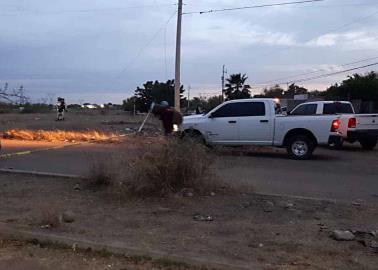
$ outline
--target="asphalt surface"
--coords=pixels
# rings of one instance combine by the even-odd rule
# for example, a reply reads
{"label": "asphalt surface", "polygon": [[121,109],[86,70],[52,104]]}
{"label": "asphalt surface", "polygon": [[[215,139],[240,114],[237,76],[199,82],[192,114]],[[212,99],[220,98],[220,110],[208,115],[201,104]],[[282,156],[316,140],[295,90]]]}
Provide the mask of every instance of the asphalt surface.
{"label": "asphalt surface", "polygon": [[[378,203],[378,149],[367,152],[356,146],[348,146],[342,150],[337,151],[324,148],[317,148],[314,159],[306,161],[296,161],[288,159],[284,150],[271,148],[255,148],[250,150],[232,149],[216,151],[216,164],[218,178],[237,187],[252,188],[257,192],[350,201],[360,199],[371,202]],[[115,151],[121,151],[117,145],[86,144],[70,146],[66,144],[43,143],[8,141],[2,141],[3,146],[2,153],[14,153],[27,150],[38,150],[34,153],[14,156],[0,159],[0,168],[9,168],[13,169],[79,175],[86,175],[90,164],[98,155],[110,155]],[[38,151],[52,146],[64,146],[64,148],[45,151]]]}

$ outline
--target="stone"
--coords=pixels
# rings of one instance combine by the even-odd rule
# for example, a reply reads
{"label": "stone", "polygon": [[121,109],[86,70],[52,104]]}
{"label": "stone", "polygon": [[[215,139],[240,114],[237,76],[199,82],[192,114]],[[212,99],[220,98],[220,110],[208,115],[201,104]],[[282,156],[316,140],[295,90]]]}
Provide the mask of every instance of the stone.
{"label": "stone", "polygon": [[274,208],[274,203],[270,201],[266,201],[264,206],[263,208],[264,212],[269,212],[267,213],[272,212],[273,212]]}
{"label": "stone", "polygon": [[181,190],[181,192],[184,198],[185,197],[193,197],[194,195],[194,190],[190,188],[185,188]]}
{"label": "stone", "polygon": [[211,191],[210,196],[214,197],[216,195],[213,191],[212,193]]}
{"label": "stone", "polygon": [[77,191],[81,191],[81,188],[79,184],[77,184],[74,186],[74,190]]}
{"label": "stone", "polygon": [[353,207],[354,206],[362,206],[360,205],[364,204],[365,201],[361,199],[358,199],[352,202]]}
{"label": "stone", "polygon": [[294,207],[294,204],[290,202],[288,202],[282,201],[284,202],[280,202],[279,205],[280,206],[286,209],[289,209]]}
{"label": "stone", "polygon": [[75,215],[72,211],[68,210],[64,212],[63,212],[62,216],[62,220],[67,223],[71,223],[75,221]]}
{"label": "stone", "polygon": [[242,208],[248,208],[252,206],[252,203],[250,202],[242,202],[241,205]]}
{"label": "stone", "polygon": [[377,252],[378,252],[378,241],[373,241],[375,240],[371,241],[370,246],[372,248]]}
{"label": "stone", "polygon": [[351,241],[355,240],[355,235],[351,232],[350,231],[334,230],[332,234],[332,236],[335,240],[340,241]]}
{"label": "stone", "polygon": [[193,220],[198,221],[204,221],[209,222],[214,220],[212,216],[207,215],[203,215],[196,213],[198,214],[194,214],[193,216]]}

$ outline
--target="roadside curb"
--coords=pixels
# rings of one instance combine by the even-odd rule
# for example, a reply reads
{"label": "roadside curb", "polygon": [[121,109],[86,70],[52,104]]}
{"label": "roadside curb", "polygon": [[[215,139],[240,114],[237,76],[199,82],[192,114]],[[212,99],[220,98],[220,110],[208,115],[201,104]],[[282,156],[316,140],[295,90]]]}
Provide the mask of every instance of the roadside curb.
{"label": "roadside curb", "polygon": [[78,179],[82,180],[83,179],[87,179],[83,176],[67,174],[51,173],[47,172],[31,171],[22,170],[12,169],[0,169],[0,173],[11,174],[16,174],[34,176],[50,177],[59,178]]}
{"label": "roadside curb", "polygon": [[205,267],[209,269],[219,269],[228,270],[232,269],[237,270],[257,270],[262,268],[257,266],[247,265],[243,266],[231,265],[215,262],[211,262],[203,259],[195,258],[190,258],[177,255],[173,255],[165,252],[156,251],[147,249],[143,250],[127,246],[127,243],[116,241],[112,241],[110,244],[103,241],[101,243],[88,240],[71,237],[63,236],[51,233],[33,232],[21,227],[15,228],[0,222],[0,236],[8,240],[32,241],[48,245],[56,245],[60,247],[81,250],[88,250],[100,252],[108,252],[116,255],[125,256],[147,256],[154,260],[165,259],[173,262],[184,263],[192,266]]}
{"label": "roadside curb", "polygon": [[[8,169],[2,168],[4,169],[0,169],[0,173],[9,174],[16,174],[34,176],[48,177],[61,178],[74,179],[83,180],[88,179],[84,176],[67,174],[54,173],[46,172],[34,171],[30,171],[14,169]],[[252,194],[260,196],[266,196],[284,198],[302,200],[307,200],[324,202],[333,203],[340,203],[344,201],[341,201],[323,198],[310,197],[306,196],[291,195],[275,193],[254,192],[250,194]]]}
{"label": "roadside curb", "polygon": [[305,196],[291,195],[275,193],[271,193],[253,192],[255,193],[250,193],[252,194],[261,196],[265,196],[276,197],[293,199],[300,200],[306,200],[322,202],[335,203],[342,203],[343,201],[336,200],[323,198],[309,197]]}

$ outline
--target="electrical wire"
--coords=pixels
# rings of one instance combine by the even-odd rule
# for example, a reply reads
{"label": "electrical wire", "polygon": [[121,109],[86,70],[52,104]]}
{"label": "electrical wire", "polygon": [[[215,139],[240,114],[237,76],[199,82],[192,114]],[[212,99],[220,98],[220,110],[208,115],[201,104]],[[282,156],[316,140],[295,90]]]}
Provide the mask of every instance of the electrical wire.
{"label": "electrical wire", "polygon": [[157,37],[162,30],[166,29],[169,23],[172,19],[177,13],[177,11],[175,11],[164,24],[164,25],[157,30],[153,35],[149,41],[145,44],[132,60],[128,63],[126,67],[119,72],[119,74],[114,78],[117,79],[132,66],[135,62],[144,52],[151,44]]}
{"label": "electrical wire", "polygon": [[[313,71],[290,76],[282,77],[275,79],[258,83],[256,84],[261,85],[269,85],[272,83],[283,80],[288,79],[296,78],[297,77],[309,75],[314,74],[321,72],[327,71],[327,69],[318,69]],[[339,67],[343,67],[353,65],[359,63],[365,62],[378,59],[378,57],[370,57],[372,58],[368,58],[352,62],[345,64],[339,65]]]}
{"label": "electrical wire", "polygon": [[183,13],[183,15],[194,14],[202,14],[211,13],[222,12],[231,11],[248,9],[263,8],[267,7],[284,6],[289,5],[302,4],[318,2],[323,2],[327,0],[306,0],[304,1],[284,2],[280,3],[270,4],[266,4],[250,6],[239,7],[231,8],[216,9],[210,10],[201,11],[187,12]]}
{"label": "electrical wire", "polygon": [[68,10],[47,11],[31,10],[18,10],[17,12],[13,11],[12,11],[8,14],[4,13],[0,13],[0,17],[13,16],[21,14],[19,13],[25,14],[32,13],[30,14],[37,15],[57,15],[71,13],[90,13],[103,12],[122,11],[130,9],[136,9],[152,7],[169,6],[175,6],[178,4],[162,4],[156,5],[158,4],[154,5],[142,5],[138,6],[118,7],[106,8],[90,9]]}
{"label": "electrical wire", "polygon": [[334,72],[317,76],[303,79],[290,81],[288,82],[280,83],[278,84],[282,84],[286,83],[288,84],[304,82],[318,79],[332,76],[348,72],[361,69],[378,65],[378,61],[374,63],[370,64],[353,68],[340,71],[336,72]]}

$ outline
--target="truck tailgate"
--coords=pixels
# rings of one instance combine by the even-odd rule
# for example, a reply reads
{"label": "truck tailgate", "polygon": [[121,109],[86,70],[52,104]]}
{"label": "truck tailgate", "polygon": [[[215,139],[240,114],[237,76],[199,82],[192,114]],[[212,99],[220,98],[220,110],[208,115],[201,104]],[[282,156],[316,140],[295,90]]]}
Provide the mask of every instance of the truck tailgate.
{"label": "truck tailgate", "polygon": [[378,114],[358,114],[356,115],[355,116],[357,121],[357,125],[356,128],[359,129],[377,129],[378,131]]}

